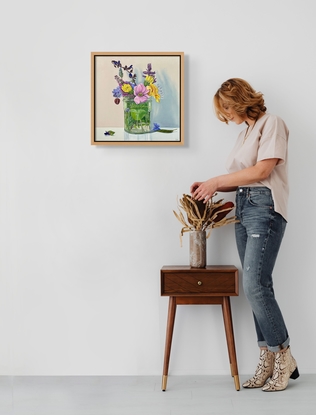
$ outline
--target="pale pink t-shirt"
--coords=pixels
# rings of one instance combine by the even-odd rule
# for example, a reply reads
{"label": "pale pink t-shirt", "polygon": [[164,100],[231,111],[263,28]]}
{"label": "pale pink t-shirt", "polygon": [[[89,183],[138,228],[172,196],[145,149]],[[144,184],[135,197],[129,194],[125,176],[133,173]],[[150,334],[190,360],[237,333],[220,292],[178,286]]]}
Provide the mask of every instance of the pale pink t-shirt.
{"label": "pale pink t-shirt", "polygon": [[232,151],[227,160],[226,167],[229,173],[235,172],[245,168],[253,166],[259,161],[272,158],[279,158],[279,162],[272,171],[268,178],[259,182],[244,185],[244,187],[252,187],[265,186],[271,189],[275,211],[279,213],[287,220],[287,209],[289,190],[287,169],[288,171],[288,143],[289,131],[284,121],[278,116],[266,113],[258,120],[244,142],[246,130],[243,130],[239,135]]}

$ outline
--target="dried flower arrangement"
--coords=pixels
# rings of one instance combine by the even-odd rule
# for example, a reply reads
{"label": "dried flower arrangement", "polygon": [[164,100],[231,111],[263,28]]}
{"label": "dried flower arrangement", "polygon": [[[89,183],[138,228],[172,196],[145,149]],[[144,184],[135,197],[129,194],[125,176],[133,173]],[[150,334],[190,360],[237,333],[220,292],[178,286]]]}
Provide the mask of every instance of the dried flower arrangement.
{"label": "dried flower arrangement", "polygon": [[[180,239],[185,232],[196,231],[204,231],[208,230],[211,231],[212,228],[217,228],[232,223],[236,223],[237,221],[235,216],[227,218],[228,213],[231,212],[234,207],[234,203],[229,201],[224,204],[224,198],[213,202],[213,198],[209,199],[207,202],[195,200],[189,195],[184,194],[183,197],[179,202],[179,213],[173,211],[177,219],[184,225],[181,231]],[[183,214],[180,209],[181,209],[186,213],[187,221]],[[207,237],[209,237],[210,233],[209,231]]]}

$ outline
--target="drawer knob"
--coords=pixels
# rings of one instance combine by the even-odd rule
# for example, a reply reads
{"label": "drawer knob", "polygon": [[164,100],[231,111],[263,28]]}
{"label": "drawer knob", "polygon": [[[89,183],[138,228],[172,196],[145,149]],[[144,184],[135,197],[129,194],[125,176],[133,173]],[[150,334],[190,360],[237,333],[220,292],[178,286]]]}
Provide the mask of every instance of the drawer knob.
{"label": "drawer knob", "polygon": [[197,284],[200,286],[202,285],[202,282],[200,281],[199,280]]}

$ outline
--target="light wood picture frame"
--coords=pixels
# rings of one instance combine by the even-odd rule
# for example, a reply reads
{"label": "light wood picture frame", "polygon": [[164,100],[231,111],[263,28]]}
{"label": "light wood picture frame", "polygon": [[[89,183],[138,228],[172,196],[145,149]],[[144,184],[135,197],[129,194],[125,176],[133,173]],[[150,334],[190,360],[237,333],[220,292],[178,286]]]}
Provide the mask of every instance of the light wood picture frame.
{"label": "light wood picture frame", "polygon": [[163,145],[182,146],[184,142],[184,52],[91,52],[91,145],[118,145],[129,146],[133,145],[154,146]]}

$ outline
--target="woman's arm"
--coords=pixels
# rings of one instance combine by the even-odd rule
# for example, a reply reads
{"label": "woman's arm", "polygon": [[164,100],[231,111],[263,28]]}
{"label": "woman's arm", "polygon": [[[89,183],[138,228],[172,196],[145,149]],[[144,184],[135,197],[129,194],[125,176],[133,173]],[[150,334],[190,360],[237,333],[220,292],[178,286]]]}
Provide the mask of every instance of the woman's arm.
{"label": "woman's arm", "polygon": [[267,159],[257,162],[255,166],[243,169],[237,172],[227,174],[215,177],[203,182],[196,182],[191,186],[190,191],[194,199],[199,200],[204,200],[206,201],[210,199],[216,191],[233,191],[239,186],[248,185],[265,179],[269,176],[279,160],[278,158],[273,158],[271,159]]}

